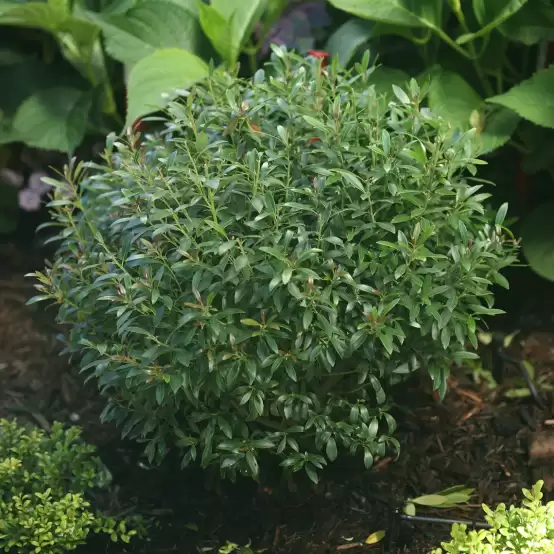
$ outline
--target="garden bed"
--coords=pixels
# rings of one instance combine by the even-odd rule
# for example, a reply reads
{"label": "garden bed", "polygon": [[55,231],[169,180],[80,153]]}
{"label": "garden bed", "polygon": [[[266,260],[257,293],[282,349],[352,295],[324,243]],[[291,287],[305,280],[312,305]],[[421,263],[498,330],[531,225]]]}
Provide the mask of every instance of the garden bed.
{"label": "garden bed", "polygon": [[[214,552],[228,540],[281,554],[373,551],[424,552],[448,537],[448,525],[400,522],[392,513],[408,498],[438,491],[460,483],[476,488],[471,503],[448,510],[426,510],[419,513],[468,520],[481,520],[480,504],[518,501],[521,489],[540,477],[549,479],[551,468],[544,464],[533,471],[529,464],[528,445],[534,432],[543,428],[551,413],[550,402],[547,411],[540,411],[529,399],[505,400],[503,392],[519,376],[509,371],[505,387],[487,392],[484,384],[476,384],[469,371],[457,370],[450,381],[450,390],[444,403],[437,403],[426,383],[412,383],[401,402],[409,409],[399,416],[402,451],[399,461],[379,460],[373,471],[365,471],[357,460],[337,463],[328,470],[324,484],[314,488],[301,479],[293,485],[270,477],[259,485],[247,480],[209,486],[209,477],[194,470],[181,471],[170,458],[161,469],[150,468],[140,460],[140,446],[120,440],[118,430],[98,422],[102,406],[92,385],[86,388],[70,360],[59,356],[60,346],[56,336],[60,331],[49,314],[36,307],[23,305],[33,291],[22,275],[31,268],[22,266],[14,256],[18,249],[2,249],[4,260],[0,284],[0,415],[21,417],[46,429],[55,420],[82,425],[86,439],[99,447],[100,453],[114,474],[115,490],[107,501],[114,510],[133,508],[155,521],[148,542],[134,544],[135,552]],[[524,302],[518,306],[526,318],[518,323],[529,328],[512,345],[513,354],[533,362],[538,375],[548,375],[554,366],[554,334],[548,331],[545,318],[531,317],[526,307],[533,305]],[[378,545],[359,545],[373,532],[385,529],[390,536]],[[92,551],[124,552],[119,545],[92,544]],[[540,322],[543,329],[530,329]],[[542,446],[549,449],[548,436]]]}

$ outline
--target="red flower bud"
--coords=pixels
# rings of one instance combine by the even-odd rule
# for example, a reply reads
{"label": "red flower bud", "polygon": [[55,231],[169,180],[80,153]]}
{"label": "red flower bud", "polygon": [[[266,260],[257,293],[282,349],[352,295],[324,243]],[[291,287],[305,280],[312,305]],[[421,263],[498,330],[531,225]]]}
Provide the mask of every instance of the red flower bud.
{"label": "red flower bud", "polygon": [[316,58],[328,58],[330,54],[328,52],[319,50],[308,50],[307,54]]}
{"label": "red flower bud", "polygon": [[321,66],[324,67],[327,65],[327,59],[330,55],[328,52],[319,50],[308,50],[307,54],[312,57],[317,58],[322,60]]}
{"label": "red flower bud", "polygon": [[145,123],[140,119],[138,119],[132,124],[132,128],[133,132],[139,133],[145,130]]}
{"label": "red flower bud", "polygon": [[137,149],[140,144],[140,136],[145,130],[145,123],[140,119],[138,119],[132,124],[131,129],[133,134],[138,136],[137,137],[133,145],[135,149],[136,147]]}

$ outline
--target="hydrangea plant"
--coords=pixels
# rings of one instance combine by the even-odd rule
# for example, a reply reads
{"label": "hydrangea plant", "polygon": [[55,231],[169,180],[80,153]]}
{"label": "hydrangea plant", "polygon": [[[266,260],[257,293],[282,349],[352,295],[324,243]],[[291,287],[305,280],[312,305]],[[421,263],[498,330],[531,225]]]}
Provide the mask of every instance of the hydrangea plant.
{"label": "hydrangea plant", "polygon": [[318,469],[341,452],[361,455],[367,467],[390,446],[396,448],[394,420],[387,411],[387,385],[419,370],[427,371],[443,395],[451,364],[475,356],[465,348],[468,341],[476,345],[475,327],[482,316],[495,314],[491,284],[508,285],[500,271],[514,260],[512,239],[502,227],[506,206],[493,218],[484,212],[482,185],[477,178],[472,133],[453,135],[448,126],[421,107],[423,95],[414,80],[406,91],[395,86],[386,96],[368,55],[350,73],[310,55],[305,59],[274,46],[273,62],[248,81],[218,70],[168,106],[165,130],[142,140],[108,141],[105,166],[95,165],[87,177],[79,164],[67,169],[65,181],[50,181],[56,192],[52,207],[64,240],[52,268],[38,274],[40,295],[33,300],[52,299],[59,304],[59,320],[71,326],[68,350],[83,353],[82,369],[96,379],[109,401],[102,417],[121,424],[124,435],[146,441],[149,459],[160,459],[174,444],[183,449],[183,465],[198,459],[203,466],[217,465],[230,478],[241,472],[257,478],[261,453],[273,454],[286,469],[304,470],[315,482]]}
{"label": "hydrangea plant", "polygon": [[435,550],[430,554],[554,554],[554,501],[543,505],[542,500],[543,495],[541,491],[544,482],[540,481],[535,484],[531,490],[522,490],[525,497],[521,507],[511,506],[507,508],[505,504],[501,504],[493,511],[488,506],[483,505],[486,519],[492,528],[488,529],[467,531],[467,526],[462,524],[454,524],[452,530],[452,540],[447,543],[443,543],[441,548]]}
{"label": "hydrangea plant", "polygon": [[39,429],[29,429],[15,421],[0,420],[0,550],[15,554],[35,553],[50,554],[62,554],[84,544],[91,534],[106,534],[116,541],[129,542],[130,538],[137,533],[137,529],[128,529],[126,521],[108,517],[94,510],[84,496],[92,487],[106,484],[106,470],[100,460],[93,455],[95,448],[80,441],[80,430],[76,427],[65,430],[61,424],[55,424],[49,434]]}

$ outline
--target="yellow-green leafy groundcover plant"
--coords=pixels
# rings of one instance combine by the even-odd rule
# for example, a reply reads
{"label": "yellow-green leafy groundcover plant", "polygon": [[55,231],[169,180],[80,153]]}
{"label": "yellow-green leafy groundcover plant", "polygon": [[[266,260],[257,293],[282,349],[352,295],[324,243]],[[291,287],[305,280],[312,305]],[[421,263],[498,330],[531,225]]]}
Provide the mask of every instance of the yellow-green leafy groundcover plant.
{"label": "yellow-green leafy groundcover plant", "polygon": [[80,430],[75,427],[65,430],[61,424],[54,424],[50,433],[20,425],[17,421],[0,420],[0,549],[11,554],[39,553],[44,554],[62,554],[84,544],[90,534],[106,534],[114,541],[128,542],[141,529],[138,520],[132,519],[128,520],[109,517],[93,509],[85,495],[91,488],[104,484],[108,475],[100,459],[93,455],[95,448],[80,441]]}
{"label": "yellow-green leafy groundcover plant", "polygon": [[492,529],[467,531],[467,525],[454,524],[452,530],[452,540],[447,543],[443,543],[441,548],[435,550],[430,554],[554,554],[554,502],[542,503],[543,494],[541,490],[544,482],[540,481],[535,484],[531,490],[522,490],[525,497],[521,507],[512,506],[508,508],[503,504],[498,505],[494,511],[483,505],[487,522],[491,525]]}
{"label": "yellow-green leafy groundcover plant", "polygon": [[451,364],[476,356],[467,350],[482,316],[495,314],[491,284],[508,285],[500,271],[513,262],[513,239],[503,227],[506,205],[496,215],[486,213],[483,202],[488,198],[476,173],[474,133],[457,134],[422,106],[423,94],[414,80],[407,90],[385,84],[367,56],[351,72],[274,47],[272,62],[246,81],[219,69],[168,106],[164,129],[140,141],[109,139],[104,166],[92,165],[88,175],[79,164],[67,169],[65,181],[54,181],[53,215],[61,227],[62,244],[51,268],[38,275],[40,295],[33,300],[52,299],[59,305],[59,320],[71,326],[68,349],[82,354],[82,366],[109,399],[102,417],[122,425],[124,435],[145,442],[149,459],[161,459],[170,448],[182,448],[183,466],[197,459],[204,467],[216,465],[227,478],[243,473],[258,478],[260,456],[271,457],[289,471],[303,470],[316,482],[320,468],[340,454],[360,454],[367,468],[390,447],[397,448],[387,395],[388,386],[419,370],[427,371],[443,395]]}

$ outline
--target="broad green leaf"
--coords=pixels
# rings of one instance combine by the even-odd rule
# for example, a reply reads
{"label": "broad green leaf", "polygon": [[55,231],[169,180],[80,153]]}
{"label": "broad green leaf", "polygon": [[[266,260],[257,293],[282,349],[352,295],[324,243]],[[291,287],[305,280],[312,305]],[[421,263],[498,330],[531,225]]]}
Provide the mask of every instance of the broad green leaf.
{"label": "broad green leaf", "polygon": [[275,0],[212,0],[211,5],[222,14],[229,24],[229,38],[231,47],[231,51],[228,58],[232,65],[236,62],[244,45],[246,44],[252,33],[256,24],[260,21],[268,3],[275,3]]}
{"label": "broad green leaf", "polygon": [[444,70],[440,68],[436,68],[431,74],[431,80],[428,98],[431,111],[450,122],[454,129],[467,130],[470,126],[470,116],[474,110],[479,110],[483,103],[482,99],[477,93],[461,76],[456,73]]}
{"label": "broad green leaf", "polygon": [[46,0],[51,9],[61,17],[69,16],[71,12],[71,4],[69,0]]}
{"label": "broad green leaf", "polygon": [[528,45],[532,45],[544,40],[554,40],[554,6],[545,4],[542,0],[529,0],[517,14],[517,17],[511,18],[499,26],[498,30],[511,41],[517,41]]}
{"label": "broad green leaf", "polygon": [[105,67],[102,47],[99,41],[100,35],[100,30],[95,24],[87,20],[72,17],[68,17],[59,25],[55,32],[56,37],[62,53],[67,60],[71,63],[89,80],[96,84],[95,79],[99,82],[108,79]]}
{"label": "broad green leaf", "polygon": [[473,0],[473,8],[475,16],[480,25],[484,28],[490,27],[490,31],[505,21],[521,9],[527,2],[527,0]]}
{"label": "broad green leaf", "polygon": [[103,14],[123,14],[134,6],[139,4],[145,1],[151,1],[149,0],[105,0],[102,4],[101,10]]}
{"label": "broad green leaf", "polygon": [[536,209],[524,219],[521,230],[523,252],[532,269],[540,276],[554,282],[554,203],[547,203],[540,206]]}
{"label": "broad green leaf", "polygon": [[464,34],[457,39],[458,44],[462,44],[475,39],[489,34],[496,28],[506,21],[519,11],[527,2],[527,0],[473,0],[473,10],[476,18],[481,27],[478,31],[471,33]]}
{"label": "broad green leaf", "polygon": [[0,109],[4,116],[9,116],[14,115],[17,109],[24,100],[39,90],[49,88],[61,84],[64,86],[70,84],[68,79],[59,70],[59,68],[53,68],[49,65],[45,64],[33,57],[28,57],[22,56],[20,60],[8,63],[9,59],[6,57],[6,63],[0,62],[0,83],[9,83],[11,86],[0,87]]}
{"label": "broad green leaf", "polygon": [[192,11],[166,0],[156,0],[142,3],[123,14],[110,15],[96,14],[89,14],[90,18],[101,28],[105,39],[105,47],[110,56],[125,64],[132,65],[147,56],[159,49],[168,48],[178,48],[200,54],[206,45],[204,37],[197,17]]}
{"label": "broad green leaf", "polygon": [[[178,5],[191,12],[198,16],[198,0],[171,0],[171,3]],[[160,0],[133,0],[133,4],[140,5],[144,3],[155,2]],[[120,0],[118,1],[124,1]]]}
{"label": "broad green leaf", "polygon": [[30,2],[26,3],[6,2],[0,2],[0,25],[12,25],[42,29],[53,33],[66,18],[66,14],[50,4],[46,2]]}
{"label": "broad green leaf", "polygon": [[16,112],[13,123],[13,129],[18,139],[32,147],[71,153],[80,144],[84,137],[92,101],[90,93],[72,88],[55,87],[38,92],[25,100]]}
{"label": "broad green leaf", "polygon": [[492,111],[485,116],[483,129],[479,131],[478,138],[481,154],[489,153],[501,147],[508,142],[516,129],[520,121],[520,117],[516,113],[501,106],[497,106]]}
{"label": "broad green leaf", "polygon": [[421,27],[436,28],[441,26],[443,0],[329,0],[333,6],[362,18],[397,25],[412,27]]}
{"label": "broad green leaf", "polygon": [[[0,25],[14,25],[41,29],[52,33],[56,38],[63,56],[78,69],[80,73],[94,85],[105,83],[105,93],[108,97],[112,94],[104,62],[102,49],[98,39],[98,28],[87,20],[72,16],[68,4],[65,0],[56,0],[48,2],[10,3],[0,3]],[[81,13],[76,8],[74,13]],[[113,106],[109,111],[116,111]],[[113,97],[110,101],[114,104]]]}
{"label": "broad green leaf", "polygon": [[231,67],[236,62],[239,53],[232,44],[231,29],[231,24],[219,10],[212,5],[199,2],[199,19],[201,27],[217,52]]}
{"label": "broad green leaf", "polygon": [[359,48],[375,36],[374,33],[376,27],[375,23],[359,19],[351,19],[339,27],[329,38],[326,45],[325,50],[333,56],[337,56],[340,63],[343,67],[347,67]]}
{"label": "broad green leaf", "polygon": [[162,49],[140,60],[130,72],[128,86],[128,111],[126,119],[126,126],[130,125],[143,116],[159,109],[166,104],[166,100],[163,96],[175,97],[175,90],[189,86],[193,83],[207,76],[209,68],[207,64],[192,53],[179,49]]}
{"label": "broad green leaf", "polygon": [[409,75],[401,70],[384,66],[378,66],[371,74],[369,78],[369,84],[374,86],[378,95],[385,95],[389,98],[393,96],[393,85],[400,86],[402,87],[409,79]]}
{"label": "broad green leaf", "polygon": [[539,71],[530,78],[513,87],[504,94],[488,98],[487,101],[496,104],[504,106],[514,111],[521,117],[544,127],[554,128],[554,96],[551,91],[554,90],[554,65],[550,65],[547,69]]}
{"label": "broad green leaf", "polygon": [[98,87],[101,93],[101,108],[104,113],[111,115],[117,114],[117,107],[106,63],[105,53],[101,39],[100,30],[98,26],[84,17],[84,13],[75,6],[73,12],[76,17],[67,17],[58,27],[55,33],[58,44],[63,55],[80,73],[83,77],[89,81],[93,87]]}

